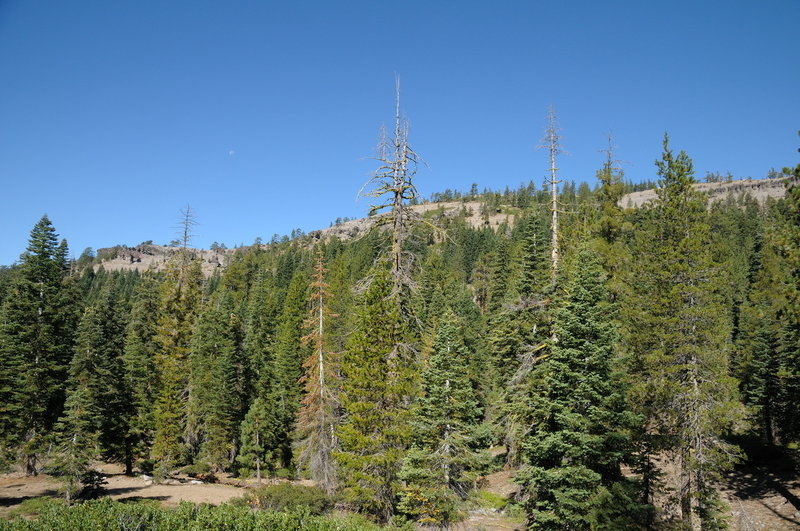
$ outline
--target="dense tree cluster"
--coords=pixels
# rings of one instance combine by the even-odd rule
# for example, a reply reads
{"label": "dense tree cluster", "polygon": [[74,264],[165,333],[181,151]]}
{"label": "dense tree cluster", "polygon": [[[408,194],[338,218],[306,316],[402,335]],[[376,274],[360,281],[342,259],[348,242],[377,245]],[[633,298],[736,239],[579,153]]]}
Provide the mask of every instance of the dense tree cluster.
{"label": "dense tree cluster", "polygon": [[[657,200],[634,211],[619,204],[626,186],[609,150],[595,185],[560,187],[559,262],[553,276],[550,196],[532,185],[503,193],[446,191],[436,199],[465,202],[464,210],[429,211],[421,224],[408,206],[418,200],[411,178],[416,157],[407,145],[407,126],[400,120],[377,173],[379,208],[388,207],[387,221],[356,241],[304,236],[236,250],[223,271],[206,278],[184,243],[163,272],[107,272],[90,251],[74,262],[46,215],[34,228],[18,264],[0,271],[0,452],[3,466],[35,474],[43,470],[63,477],[67,497],[78,496],[94,461],[104,458],[163,478],[182,469],[244,476],[308,475],[329,493],[339,492],[350,507],[385,522],[400,514],[424,523],[440,524],[459,519],[459,506],[485,475],[504,466],[514,467],[528,526],[541,529],[644,528],[665,517],[677,518],[685,528],[725,526],[715,482],[741,455],[729,435],[740,433],[776,446],[800,440],[800,215],[800,167],[790,171],[786,199],[759,204],[746,196],[712,204],[695,189],[691,158],[672,150],[666,137],[656,168]],[[662,514],[656,500],[664,491],[677,499],[674,513]],[[478,201],[485,224],[470,223],[466,205]],[[488,222],[489,215],[505,217],[498,228]],[[672,463],[675,477],[665,476],[664,462]]]}

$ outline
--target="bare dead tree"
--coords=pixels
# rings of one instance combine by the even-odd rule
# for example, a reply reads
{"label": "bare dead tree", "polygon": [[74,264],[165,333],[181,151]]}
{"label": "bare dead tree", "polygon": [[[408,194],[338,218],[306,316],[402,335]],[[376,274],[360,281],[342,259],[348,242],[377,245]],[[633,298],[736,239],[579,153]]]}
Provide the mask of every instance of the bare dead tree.
{"label": "bare dead tree", "polygon": [[177,232],[177,239],[173,241],[171,245],[177,245],[179,249],[180,264],[185,267],[190,261],[189,253],[188,249],[193,237],[195,236],[194,229],[198,224],[195,212],[188,203],[185,208],[180,209],[180,215],[178,220],[178,224],[174,227]]}
{"label": "bare dead tree", "polygon": [[394,130],[391,138],[387,135],[385,127],[382,127],[376,157],[380,165],[373,175],[361,189],[358,195],[379,199],[377,203],[370,206],[369,215],[374,215],[390,209],[390,216],[378,220],[378,225],[391,224],[391,244],[389,256],[394,295],[398,295],[411,285],[411,271],[414,257],[404,251],[405,242],[408,238],[414,215],[407,207],[408,202],[418,198],[418,193],[413,181],[420,160],[417,154],[410,146],[408,141],[409,133],[408,121],[401,115],[400,100],[400,79],[396,76],[396,101]]}
{"label": "bare dead tree", "polygon": [[558,126],[556,114],[553,107],[549,105],[547,116],[547,126],[545,130],[545,135],[539,147],[541,149],[548,149],[549,153],[550,166],[549,173],[550,173],[549,180],[545,182],[545,186],[549,186],[551,194],[551,206],[550,206],[552,221],[551,254],[551,273],[553,281],[556,279],[560,254],[559,241],[559,217],[558,186],[561,182],[557,177],[557,172],[556,159],[558,155],[564,153],[560,146],[561,136],[558,134],[560,130]]}

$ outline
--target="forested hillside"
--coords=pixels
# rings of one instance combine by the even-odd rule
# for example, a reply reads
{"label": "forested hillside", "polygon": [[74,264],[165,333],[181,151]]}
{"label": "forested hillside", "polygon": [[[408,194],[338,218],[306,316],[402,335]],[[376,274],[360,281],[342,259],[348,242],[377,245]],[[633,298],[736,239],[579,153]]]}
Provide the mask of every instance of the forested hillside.
{"label": "forested hillside", "polygon": [[653,170],[654,200],[633,209],[620,200],[627,189],[612,153],[598,162],[597,183],[558,187],[554,164],[550,189],[532,185],[504,193],[451,192],[438,197],[463,208],[408,208],[421,202],[414,184],[416,156],[407,143],[407,126],[399,121],[379,158],[381,167],[365,191],[374,200],[370,229],[346,238],[330,230],[233,250],[216,249],[221,267],[204,267],[189,247],[192,219],[186,215],[182,236],[159,271],[105,270],[89,253],[74,261],[47,215],[36,224],[18,264],[0,271],[0,445],[3,468],[60,476],[68,500],[82,494],[97,460],[123,463],[128,473],[147,472],[162,480],[182,469],[211,474],[226,471],[245,477],[309,477],[349,508],[387,524],[399,516],[437,526],[460,519],[461,504],[489,473],[511,469],[521,489],[515,500],[534,529],[642,529],[662,525],[709,529],[725,528],[730,513],[717,492],[721,474],[746,457],[741,444],[790,452],[800,439],[800,167],[785,170],[786,197],[757,200],[747,194],[711,202],[696,188],[691,157],[665,142]]}

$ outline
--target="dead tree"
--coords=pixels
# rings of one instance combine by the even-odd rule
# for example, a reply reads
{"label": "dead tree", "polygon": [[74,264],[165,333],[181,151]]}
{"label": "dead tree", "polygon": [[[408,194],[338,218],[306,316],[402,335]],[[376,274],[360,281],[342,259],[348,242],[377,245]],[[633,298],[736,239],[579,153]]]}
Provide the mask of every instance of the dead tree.
{"label": "dead tree", "polygon": [[556,159],[559,154],[564,153],[560,146],[561,137],[558,133],[559,129],[554,109],[551,105],[548,109],[547,119],[548,124],[545,131],[545,135],[539,147],[548,149],[549,153],[550,166],[549,173],[550,173],[549,180],[545,182],[545,186],[549,186],[551,194],[551,204],[550,206],[552,221],[551,254],[551,272],[552,280],[555,282],[557,276],[560,253],[558,231],[559,233],[559,217],[558,186],[561,182],[557,177],[557,172]]}
{"label": "dead tree", "polygon": [[394,295],[398,296],[411,286],[411,270],[414,258],[403,250],[409,235],[413,214],[407,207],[408,202],[418,199],[418,193],[413,182],[419,160],[418,156],[410,146],[408,141],[409,129],[407,119],[402,117],[400,107],[400,84],[398,76],[396,80],[396,102],[394,131],[391,137],[387,136],[386,129],[382,127],[376,158],[380,163],[379,167],[359,192],[359,196],[367,196],[380,200],[376,204],[370,205],[369,216],[390,210],[389,216],[378,220],[379,225],[389,224],[391,228],[391,244],[389,256]]}
{"label": "dead tree", "polygon": [[187,268],[191,260],[189,249],[189,245],[195,234],[194,229],[198,224],[195,213],[188,203],[186,207],[180,210],[180,217],[176,228],[178,232],[178,238],[174,241],[179,247],[179,264],[182,269]]}
{"label": "dead tree", "polygon": [[336,316],[329,311],[329,303],[330,297],[325,280],[327,270],[324,263],[324,257],[321,247],[318,250],[311,296],[309,315],[304,324],[309,333],[302,338],[303,343],[312,345],[314,350],[304,363],[305,374],[302,379],[306,392],[298,417],[297,429],[301,438],[299,460],[302,464],[307,464],[312,477],[320,487],[330,494],[334,492],[337,482],[333,453],[338,449],[338,441],[335,432],[337,423],[336,408],[338,403],[336,378],[338,374],[336,367],[336,355],[326,348],[325,325],[329,319]]}

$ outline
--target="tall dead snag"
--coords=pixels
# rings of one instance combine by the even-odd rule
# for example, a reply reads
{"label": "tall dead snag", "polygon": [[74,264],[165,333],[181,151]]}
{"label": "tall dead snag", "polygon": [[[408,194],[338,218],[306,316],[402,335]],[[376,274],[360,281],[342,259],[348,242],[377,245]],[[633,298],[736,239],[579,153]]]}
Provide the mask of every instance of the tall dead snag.
{"label": "tall dead snag", "polygon": [[557,187],[560,182],[557,178],[556,156],[564,152],[560,147],[560,143],[561,137],[558,133],[559,129],[554,109],[551,105],[548,109],[547,119],[548,123],[545,134],[539,147],[548,149],[550,162],[550,174],[549,181],[545,181],[545,186],[549,186],[551,194],[552,235],[551,240],[551,274],[554,282],[557,275],[559,258],[560,254],[558,234],[559,228],[559,218],[558,191]]}
{"label": "tall dead snag", "polygon": [[387,136],[385,128],[381,128],[381,138],[378,146],[376,159],[380,162],[380,166],[369,180],[362,188],[359,194],[381,200],[376,204],[370,206],[369,215],[373,215],[390,208],[390,216],[380,219],[378,224],[391,224],[390,272],[392,279],[393,295],[400,295],[411,283],[411,269],[413,265],[413,257],[404,252],[404,244],[409,234],[412,212],[406,208],[408,201],[414,200],[419,196],[413,181],[419,159],[417,155],[408,143],[409,128],[407,119],[403,118],[400,111],[400,80],[396,77],[396,107],[394,131],[392,137]]}
{"label": "tall dead snag", "polygon": [[300,448],[299,461],[308,466],[312,478],[328,493],[332,494],[336,487],[336,472],[332,454],[338,446],[337,438],[335,434],[336,422],[335,409],[338,401],[335,379],[338,375],[335,354],[326,349],[325,323],[335,315],[330,312],[328,304],[330,297],[325,277],[327,272],[322,249],[318,248],[314,277],[311,288],[309,315],[304,324],[309,333],[302,338],[303,343],[313,345],[313,351],[303,364],[305,372],[301,380],[305,385],[305,395],[298,417],[297,429],[301,438],[299,444]]}

